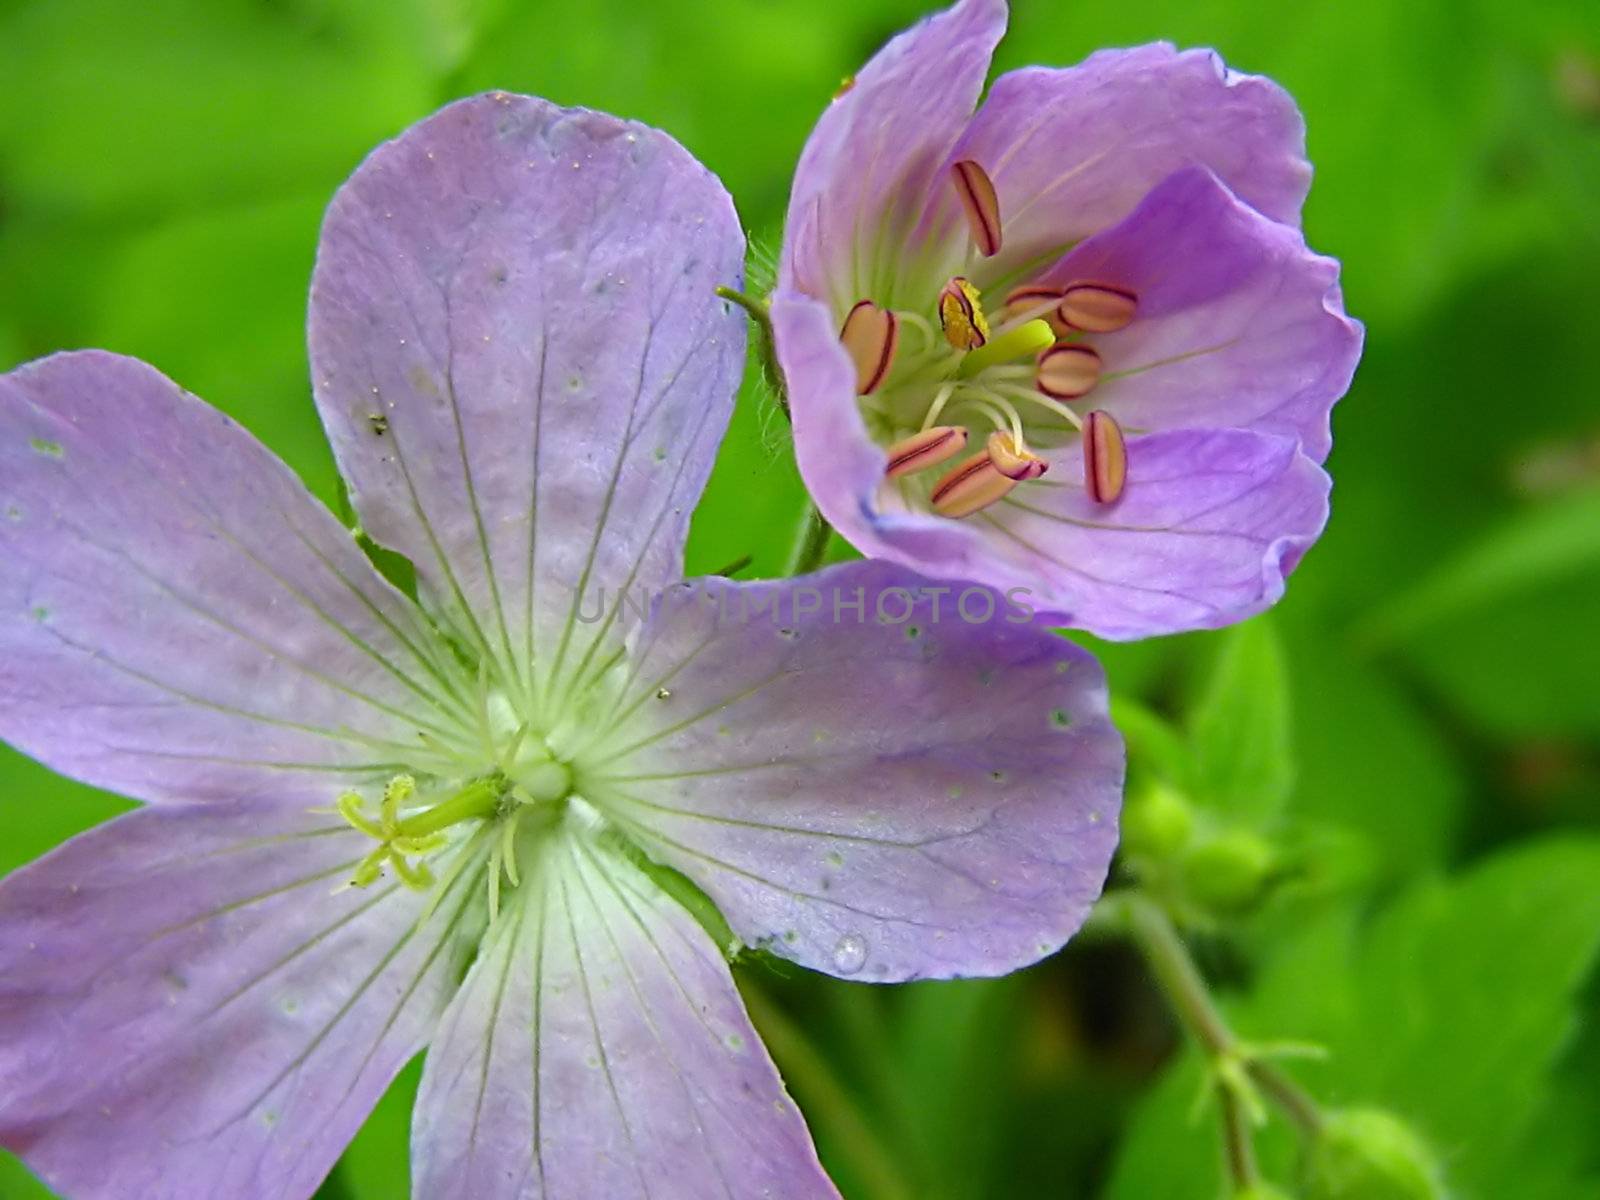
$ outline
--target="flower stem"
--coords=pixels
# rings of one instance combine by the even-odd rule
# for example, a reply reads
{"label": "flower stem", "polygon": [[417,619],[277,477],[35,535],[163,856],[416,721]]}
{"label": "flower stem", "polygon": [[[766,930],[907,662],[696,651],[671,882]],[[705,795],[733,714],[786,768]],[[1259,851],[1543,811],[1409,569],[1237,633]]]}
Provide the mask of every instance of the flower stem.
{"label": "flower stem", "polygon": [[1315,1135],[1324,1119],[1316,1102],[1286,1075],[1241,1043],[1216,1005],[1184,941],[1163,908],[1147,896],[1130,889],[1108,895],[1101,902],[1106,911],[1101,926],[1112,925],[1122,928],[1136,943],[1179,1020],[1209,1058],[1215,1078],[1227,1167],[1235,1187],[1242,1190],[1259,1183],[1260,1175],[1255,1158],[1252,1126],[1259,1121],[1259,1101],[1252,1092],[1252,1084],[1268,1097],[1306,1134]]}
{"label": "flower stem", "polygon": [[825,558],[833,530],[814,502],[807,501],[784,574],[790,577],[807,574],[819,568]]}
{"label": "flower stem", "polygon": [[1211,1057],[1222,1057],[1235,1051],[1236,1039],[1211,997],[1207,986],[1180,936],[1162,908],[1144,895],[1128,890],[1112,897],[1122,906],[1124,927],[1135,941],[1180,1020],[1187,1030]]}
{"label": "flower stem", "polygon": [[714,289],[717,296],[741,307],[757,327],[756,351],[763,375],[774,391],[779,405],[786,419],[791,417],[785,381],[777,360],[775,337],[769,306],[765,301],[728,287],[719,286]]}

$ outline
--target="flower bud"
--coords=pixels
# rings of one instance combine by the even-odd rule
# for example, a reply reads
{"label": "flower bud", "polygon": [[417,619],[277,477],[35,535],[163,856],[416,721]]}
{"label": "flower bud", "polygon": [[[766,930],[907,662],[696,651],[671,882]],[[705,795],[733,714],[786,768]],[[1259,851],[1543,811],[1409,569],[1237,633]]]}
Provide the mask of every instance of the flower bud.
{"label": "flower bud", "polygon": [[1246,829],[1226,829],[1208,835],[1194,844],[1183,857],[1182,872],[1186,892],[1193,901],[1216,913],[1236,912],[1248,908],[1260,898],[1276,865],[1274,847],[1257,833]]}
{"label": "flower bud", "polygon": [[1121,818],[1122,845],[1128,854],[1156,859],[1171,859],[1189,844],[1194,832],[1194,814],[1187,800],[1178,792],[1166,784],[1153,782],[1129,796]]}
{"label": "flower bud", "polygon": [[1398,1117],[1381,1109],[1355,1109],[1330,1113],[1304,1163],[1305,1200],[1443,1200],[1446,1194],[1437,1160],[1422,1138]]}

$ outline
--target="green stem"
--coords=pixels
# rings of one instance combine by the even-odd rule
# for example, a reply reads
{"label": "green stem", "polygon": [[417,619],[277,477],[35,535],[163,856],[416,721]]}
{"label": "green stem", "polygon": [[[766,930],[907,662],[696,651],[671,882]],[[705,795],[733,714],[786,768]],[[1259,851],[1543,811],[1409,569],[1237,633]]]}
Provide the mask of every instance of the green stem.
{"label": "green stem", "polygon": [[1118,899],[1123,907],[1127,929],[1136,942],[1183,1025],[1212,1058],[1222,1058],[1237,1051],[1237,1040],[1212,1000],[1207,986],[1180,936],[1163,909],[1153,901],[1138,893],[1125,892]]}
{"label": "green stem", "polygon": [[765,302],[734,289],[723,286],[719,286],[714,289],[717,296],[736,304],[745,310],[750,317],[755,321],[765,335],[771,337],[772,327],[769,309]]}
{"label": "green stem", "polygon": [[807,1115],[830,1133],[842,1156],[847,1159],[862,1183],[865,1195],[877,1200],[912,1200],[914,1193],[900,1173],[892,1153],[881,1143],[853,1095],[788,1015],[748,979],[740,979],[741,990],[750,1016],[785,1077],[793,1081],[796,1091],[807,1099]]}
{"label": "green stem", "polygon": [[833,530],[814,502],[807,501],[784,574],[790,577],[808,574],[820,567],[825,558]]}
{"label": "green stem", "polygon": [[[1108,908],[1107,920],[1117,920],[1138,945],[1156,979],[1183,1025],[1217,1067],[1232,1063],[1273,1100],[1306,1132],[1315,1133],[1322,1125],[1321,1112],[1310,1096],[1274,1067],[1247,1052],[1216,1005],[1183,939],[1162,907],[1141,893],[1126,891],[1102,901]],[[1253,1141],[1252,1116],[1245,1092],[1220,1072],[1217,1093],[1227,1169],[1235,1187],[1242,1190],[1260,1182]]]}
{"label": "green stem", "polygon": [[1247,1071],[1252,1079],[1305,1134],[1315,1137],[1323,1130],[1325,1119],[1321,1109],[1313,1098],[1287,1075],[1272,1064],[1253,1058],[1247,1065]]}
{"label": "green stem", "polygon": [[776,343],[769,305],[764,301],[727,287],[719,286],[714,290],[717,296],[741,307],[757,326],[756,351],[765,377],[773,389],[784,416],[791,419],[786,386],[776,355]]}

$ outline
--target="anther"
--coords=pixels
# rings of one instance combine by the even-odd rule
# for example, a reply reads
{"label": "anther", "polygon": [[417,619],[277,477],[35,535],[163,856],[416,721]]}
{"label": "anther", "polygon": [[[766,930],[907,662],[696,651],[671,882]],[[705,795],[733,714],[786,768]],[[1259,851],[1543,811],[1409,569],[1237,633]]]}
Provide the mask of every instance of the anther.
{"label": "anther", "polygon": [[935,426],[920,431],[889,446],[886,473],[887,478],[897,478],[915,473],[947,461],[960,453],[968,443],[968,430],[959,426]]}
{"label": "anther", "polygon": [[948,342],[955,350],[970,351],[983,346],[989,339],[990,329],[982,307],[980,292],[964,277],[953,277],[941,291],[937,302],[941,326]]}
{"label": "anther", "polygon": [[1102,284],[1079,283],[1065,289],[1058,311],[1062,320],[1076,329],[1094,333],[1109,333],[1124,329],[1134,318],[1137,307],[1137,298],[1135,294],[1124,289]]}
{"label": "anther", "polygon": [[951,177],[966,214],[974,242],[984,257],[991,257],[998,253],[1002,244],[1000,212],[997,195],[992,180],[976,161],[964,160],[954,164],[951,169]]}
{"label": "anther", "polygon": [[869,300],[862,300],[851,309],[841,328],[840,339],[856,368],[857,395],[868,395],[880,386],[889,373],[898,343],[899,322],[895,313],[879,306]]}
{"label": "anther", "polygon": [[1012,433],[996,431],[987,438],[986,448],[990,459],[998,471],[1009,479],[1019,482],[1035,479],[1044,474],[1048,468],[1048,462],[1017,443]]}
{"label": "anther", "polygon": [[1044,350],[1037,359],[1036,386],[1041,393],[1058,399],[1072,400],[1086,395],[1096,384],[1101,374],[1102,364],[1099,354],[1091,347],[1077,343],[1063,343]]}
{"label": "anther", "polygon": [[1125,439],[1119,424],[1110,414],[1102,410],[1095,410],[1088,414],[1083,433],[1083,446],[1086,487],[1091,498],[1099,504],[1111,504],[1119,498],[1125,487],[1127,462]]}
{"label": "anther", "polygon": [[973,514],[999,501],[1018,485],[1019,480],[1008,475],[997,465],[990,448],[995,440],[992,436],[984,451],[969,458],[941,478],[931,493],[930,502],[935,512],[945,517],[960,518]]}

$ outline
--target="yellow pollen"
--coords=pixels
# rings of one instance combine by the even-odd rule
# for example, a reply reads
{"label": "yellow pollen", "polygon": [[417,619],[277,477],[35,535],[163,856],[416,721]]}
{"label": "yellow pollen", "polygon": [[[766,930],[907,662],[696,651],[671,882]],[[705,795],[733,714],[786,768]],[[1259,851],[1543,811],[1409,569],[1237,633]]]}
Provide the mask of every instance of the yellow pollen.
{"label": "yellow pollen", "polygon": [[938,306],[941,325],[946,338],[950,345],[957,350],[968,351],[981,347],[988,342],[990,334],[988,322],[983,310],[980,292],[964,277],[954,277],[945,286],[939,295]]}

